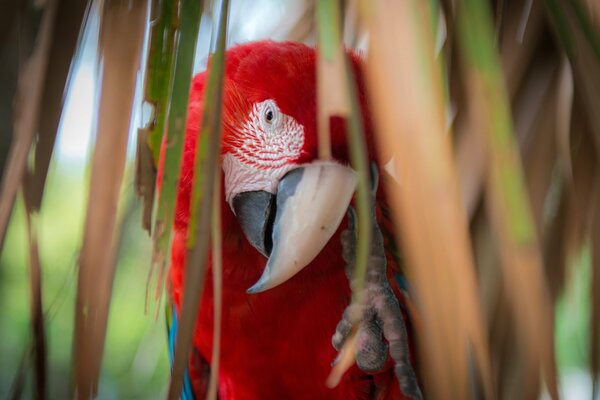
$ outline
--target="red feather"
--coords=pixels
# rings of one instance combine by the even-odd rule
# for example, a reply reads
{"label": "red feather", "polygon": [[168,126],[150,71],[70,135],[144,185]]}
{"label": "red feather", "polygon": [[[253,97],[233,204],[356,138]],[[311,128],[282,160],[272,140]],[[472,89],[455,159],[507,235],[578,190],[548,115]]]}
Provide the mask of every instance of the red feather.
{"label": "red feather", "polygon": [[[339,235],[346,221],[317,258],[307,267],[284,284],[260,294],[246,295],[246,291],[260,276],[267,261],[246,240],[228,204],[223,200],[222,211],[224,287],[221,363],[219,374],[219,395],[221,399],[398,399],[402,398],[390,363],[387,369],[375,375],[365,374],[354,366],[335,389],[324,386],[336,353],[331,343],[331,338],[351,295],[345,272]],[[317,159],[315,50],[302,44],[288,42],[280,43],[264,41],[234,47],[227,52],[224,93],[222,155],[235,144],[234,126],[242,124],[253,104],[273,98],[283,113],[293,116],[304,128],[305,136],[304,150],[298,164]],[[183,283],[191,186],[194,170],[194,152],[202,116],[206,73],[201,73],[194,78],[190,96],[183,157],[177,200],[170,271],[170,290],[175,305],[179,310]],[[210,363],[213,329],[213,293],[209,259],[209,269],[194,335],[194,344],[199,354],[191,358],[190,373],[198,394],[205,389],[206,374],[198,358]],[[359,90],[369,154],[375,160],[371,128],[359,57],[351,53],[351,59]],[[331,126],[333,157],[343,163],[349,162],[343,119],[333,118]],[[389,264],[398,268],[391,256]]]}

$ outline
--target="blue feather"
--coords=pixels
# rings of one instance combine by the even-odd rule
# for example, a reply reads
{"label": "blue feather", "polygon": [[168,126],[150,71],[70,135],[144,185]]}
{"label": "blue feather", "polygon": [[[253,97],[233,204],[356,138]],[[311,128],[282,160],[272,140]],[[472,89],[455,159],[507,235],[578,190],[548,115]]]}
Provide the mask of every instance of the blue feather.
{"label": "blue feather", "polygon": [[[167,307],[166,313],[169,356],[172,369],[173,363],[178,326],[178,319],[174,304]],[[180,399],[183,400],[195,400],[188,369],[187,367],[184,375],[184,382]]]}

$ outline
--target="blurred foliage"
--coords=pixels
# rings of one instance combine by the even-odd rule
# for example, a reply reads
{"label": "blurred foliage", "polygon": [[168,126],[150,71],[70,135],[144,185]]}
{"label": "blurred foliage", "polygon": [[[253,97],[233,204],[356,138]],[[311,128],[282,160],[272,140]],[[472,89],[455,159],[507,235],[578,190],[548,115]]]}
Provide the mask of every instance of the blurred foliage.
{"label": "blurred foliage", "polygon": [[587,370],[589,363],[589,330],[590,324],[589,317],[590,313],[591,267],[591,246],[587,244],[569,267],[574,271],[557,305],[555,326],[557,359],[560,369],[565,373],[572,369]]}
{"label": "blurred foliage", "polygon": [[[387,115],[420,115],[414,122],[426,140],[434,129],[447,166],[455,164],[461,187],[455,188],[452,173],[443,180],[462,194],[471,236],[478,269],[469,267],[469,274],[478,273],[482,307],[501,398],[525,387],[537,391],[537,385],[517,381],[527,359],[515,344],[524,338],[535,344],[535,332],[518,330],[531,321],[514,321],[520,304],[507,307],[518,271],[500,275],[499,259],[509,254],[489,227],[512,216],[519,229],[523,214],[507,207],[507,217],[492,216],[498,207],[488,192],[490,158],[523,174],[527,185],[508,187],[524,203],[529,200],[536,231],[526,230],[540,242],[534,251],[544,250],[547,284],[552,299],[541,305],[554,307],[554,341],[560,377],[588,373],[593,358],[589,341],[600,324],[600,288],[600,270],[591,268],[600,251],[589,238],[600,231],[588,222],[594,211],[593,196],[599,197],[600,114],[596,112],[600,80],[598,36],[600,8],[594,0],[554,0],[514,3],[502,1],[431,1],[427,4],[445,19],[431,18],[436,37],[418,23],[425,6],[415,0],[406,0],[414,13],[403,13],[408,23],[398,24],[398,15],[381,15],[371,22],[371,40],[379,27],[390,28],[396,40],[381,34],[379,44],[391,46],[382,59],[397,63],[389,76],[408,67],[405,78],[426,77],[417,93],[427,96],[444,86],[444,101],[433,107],[399,90],[387,94],[394,108]],[[0,398],[8,397],[21,371],[26,375],[24,398],[33,397],[33,337],[26,215],[21,188],[22,172],[46,166],[33,163],[28,153],[40,152],[49,158],[54,141],[35,130],[42,97],[51,102],[63,88],[61,83],[50,89],[44,86],[45,75],[66,77],[68,61],[55,71],[45,68],[54,47],[60,47],[60,28],[52,43],[48,36],[36,41],[37,32],[53,32],[52,17],[69,10],[64,1],[45,1],[46,8],[34,1],[6,2],[0,9],[0,165],[8,157],[3,183],[11,182],[0,198],[0,239],[15,196],[16,200],[0,257]],[[152,242],[140,229],[141,205],[134,197],[133,159],[129,154],[118,209],[122,225],[113,232],[119,239],[98,398],[152,399],[166,396],[169,374],[163,311],[145,314],[148,267],[152,256]],[[32,213],[39,235],[48,358],[48,398],[70,398],[72,387],[74,316],[79,256],[82,243],[91,172],[81,164],[62,160],[60,152],[54,157],[45,189],[42,181],[35,189],[43,199],[40,215]],[[233,0],[228,44],[267,37],[316,43],[315,1]],[[203,65],[214,38],[217,2],[187,3],[196,7],[195,13],[185,15],[189,37],[202,37],[196,47],[190,39],[178,44],[185,50],[179,82],[179,107],[170,123],[182,129],[191,67]],[[380,3],[343,0],[342,38],[348,47],[364,50],[369,39],[360,21]],[[152,148],[145,165],[146,205],[144,218],[149,228],[154,196],[154,165],[170,101],[160,102]],[[469,56],[493,70],[496,85],[481,99],[471,92],[476,74],[461,57]],[[427,176],[423,168],[413,172],[413,178],[427,190],[448,175]],[[486,6],[485,19],[470,15],[460,27],[459,6]],[[477,134],[503,126],[505,135],[486,149]],[[168,94],[172,74],[160,68],[156,96]],[[176,147],[170,173],[170,208],[172,204],[180,156]],[[448,83],[433,82],[430,66],[439,61]],[[445,274],[435,276],[451,300],[459,282],[445,282]],[[178,25],[167,14],[163,39],[168,43]],[[82,17],[74,12],[67,31],[72,39]],[[166,262],[169,232],[153,232],[164,239],[161,255]],[[55,125],[61,116],[59,99],[48,117]],[[156,65],[177,65],[170,57],[162,59],[150,50]],[[486,39],[485,49],[469,48],[469,39]],[[490,109],[504,114],[495,123],[483,105],[490,100]],[[527,302],[527,284],[533,282],[524,278],[519,295]],[[412,205],[427,216],[437,215],[421,203]],[[405,146],[406,160],[420,155],[413,147]],[[452,125],[452,151],[445,135],[448,121]],[[507,142],[512,147],[509,157],[497,153]],[[435,285],[423,280],[424,293],[436,292]],[[385,63],[371,63],[372,71],[384,71]],[[478,26],[486,31],[486,37],[472,37]],[[444,233],[435,219],[430,233]],[[175,0],[151,2],[153,6],[175,4]],[[26,102],[12,101],[16,93],[25,94]],[[14,127],[7,126],[8,116],[16,115]],[[413,51],[424,59],[403,57]],[[457,22],[463,34],[463,44],[457,36]],[[505,97],[501,109],[491,103]],[[13,128],[22,134],[13,138],[8,133]],[[438,118],[448,110],[451,121]],[[444,247],[421,243],[434,251]],[[449,261],[436,271],[453,268]],[[561,387],[567,398],[572,388]],[[56,129],[46,127],[46,133],[54,135]],[[334,68],[322,76],[335,76]],[[29,78],[15,84],[21,74]],[[425,197],[434,204],[440,198]],[[533,380],[540,374],[535,365]],[[426,166],[436,167],[436,158]],[[171,223],[168,211],[166,227]],[[488,11],[493,11],[493,25]]]}
{"label": "blurred foliage", "polygon": [[[126,211],[123,236],[121,240],[100,383],[99,399],[151,399],[164,397],[168,380],[168,365],[164,316],[160,314],[157,320],[144,313],[147,268],[151,255],[151,241],[139,229],[140,207],[133,199],[132,175],[126,176],[122,201]],[[49,370],[49,399],[69,398],[70,389],[71,357],[74,321],[74,308],[76,285],[76,263],[81,242],[87,182],[79,166],[67,162],[52,165],[40,219],[40,250],[43,269],[44,301],[46,311]],[[20,198],[16,205],[8,231],[4,250],[0,258],[0,338],[0,398],[7,398],[22,358],[31,343],[27,248],[24,207]],[[25,392],[25,398],[31,398],[30,392]],[[31,390],[31,385],[26,385],[26,390]]]}

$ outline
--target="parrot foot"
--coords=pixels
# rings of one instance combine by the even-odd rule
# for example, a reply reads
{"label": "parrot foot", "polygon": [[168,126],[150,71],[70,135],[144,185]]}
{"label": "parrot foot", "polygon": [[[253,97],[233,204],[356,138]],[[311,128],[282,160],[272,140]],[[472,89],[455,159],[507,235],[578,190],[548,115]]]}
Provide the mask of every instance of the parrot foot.
{"label": "parrot foot", "polygon": [[[382,233],[376,221],[375,206],[375,196],[377,188],[377,168],[372,167],[373,185],[371,204],[372,212],[372,233],[367,270],[363,292],[363,305],[351,304],[345,310],[332,338],[332,344],[338,352],[356,327],[357,340],[355,357],[357,365],[363,372],[372,373],[382,370],[388,359],[388,353],[394,363],[394,371],[404,395],[415,400],[423,398],[414,370],[410,362],[406,327],[398,301],[389,283],[386,272],[387,264]],[[356,214],[351,206],[348,211],[348,229],[342,232],[341,238],[343,250],[343,257],[346,263],[346,273],[352,285],[354,282],[353,275],[355,260],[356,228]]]}

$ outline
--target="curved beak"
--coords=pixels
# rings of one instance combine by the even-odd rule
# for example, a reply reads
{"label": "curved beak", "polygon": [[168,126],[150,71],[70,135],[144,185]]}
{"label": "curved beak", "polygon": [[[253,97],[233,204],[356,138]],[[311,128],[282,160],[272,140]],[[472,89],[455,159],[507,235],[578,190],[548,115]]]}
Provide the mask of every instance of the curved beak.
{"label": "curved beak", "polygon": [[352,198],[356,185],[356,177],[353,169],[331,162],[318,162],[305,165],[291,171],[280,180],[276,196],[266,192],[250,192],[237,195],[233,201],[233,208],[250,243],[268,258],[263,274],[257,282],[246,291],[250,293],[258,293],[274,287],[289,279],[305,267],[320,253],[340,225]]}

